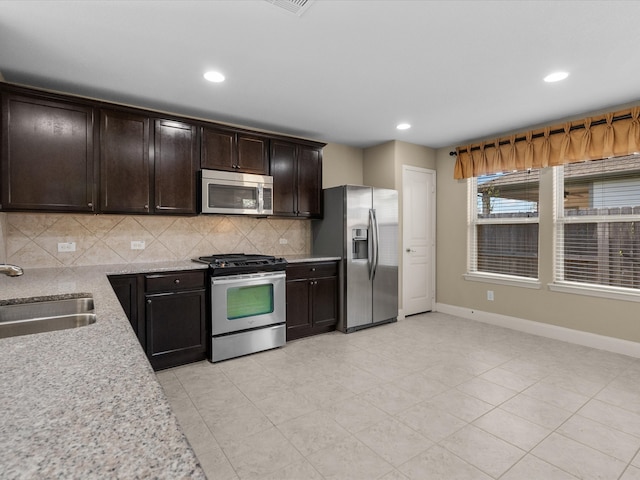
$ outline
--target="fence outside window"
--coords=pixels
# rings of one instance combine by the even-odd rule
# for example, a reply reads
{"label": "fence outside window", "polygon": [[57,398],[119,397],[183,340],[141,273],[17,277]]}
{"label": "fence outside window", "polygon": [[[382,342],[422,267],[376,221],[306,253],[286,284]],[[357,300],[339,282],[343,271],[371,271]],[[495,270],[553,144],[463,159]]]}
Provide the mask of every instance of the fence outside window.
{"label": "fence outside window", "polygon": [[556,203],[555,207],[556,281],[628,289],[640,290],[640,154],[625,157],[596,160],[555,167]]}

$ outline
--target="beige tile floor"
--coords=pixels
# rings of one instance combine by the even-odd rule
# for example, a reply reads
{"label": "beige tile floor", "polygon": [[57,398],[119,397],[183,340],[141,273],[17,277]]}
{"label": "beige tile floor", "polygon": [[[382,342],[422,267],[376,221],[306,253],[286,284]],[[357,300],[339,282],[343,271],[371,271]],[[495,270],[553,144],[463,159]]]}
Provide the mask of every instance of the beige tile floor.
{"label": "beige tile floor", "polygon": [[291,342],[282,348],[214,364],[202,362],[159,372],[158,377],[193,448],[211,480],[252,479],[302,480],[325,479],[442,479],[563,480],[573,479],[640,480],[640,360],[436,313],[430,313],[347,335],[337,332]]}

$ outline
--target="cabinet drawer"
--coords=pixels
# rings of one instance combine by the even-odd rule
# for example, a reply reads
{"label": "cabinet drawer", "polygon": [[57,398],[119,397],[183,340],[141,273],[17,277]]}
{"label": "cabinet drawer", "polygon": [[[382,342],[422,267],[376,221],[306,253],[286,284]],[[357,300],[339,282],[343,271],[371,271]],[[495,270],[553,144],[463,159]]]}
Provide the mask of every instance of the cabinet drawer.
{"label": "cabinet drawer", "polygon": [[145,292],[157,292],[196,289],[205,288],[205,270],[200,271],[174,272],[156,274],[149,274],[145,275]]}
{"label": "cabinet drawer", "polygon": [[338,272],[338,262],[331,261],[329,262],[316,262],[289,264],[286,269],[287,280],[292,279],[317,278],[324,277],[337,276]]}

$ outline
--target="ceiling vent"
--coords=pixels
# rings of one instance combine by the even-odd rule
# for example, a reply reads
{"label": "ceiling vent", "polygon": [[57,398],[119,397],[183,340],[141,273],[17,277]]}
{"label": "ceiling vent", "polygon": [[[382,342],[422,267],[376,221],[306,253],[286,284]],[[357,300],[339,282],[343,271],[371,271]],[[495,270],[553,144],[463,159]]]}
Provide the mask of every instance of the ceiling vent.
{"label": "ceiling vent", "polygon": [[311,5],[315,0],[264,0],[284,10],[297,16],[301,16]]}

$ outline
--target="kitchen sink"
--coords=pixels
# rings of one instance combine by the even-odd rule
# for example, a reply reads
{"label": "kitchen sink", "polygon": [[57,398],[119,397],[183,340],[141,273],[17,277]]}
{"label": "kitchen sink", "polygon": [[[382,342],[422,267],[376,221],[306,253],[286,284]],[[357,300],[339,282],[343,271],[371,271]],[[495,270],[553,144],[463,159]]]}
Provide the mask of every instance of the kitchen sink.
{"label": "kitchen sink", "polygon": [[0,338],[46,332],[80,327],[96,323],[93,298],[87,297],[55,300],[46,300],[7,305],[0,305]]}

